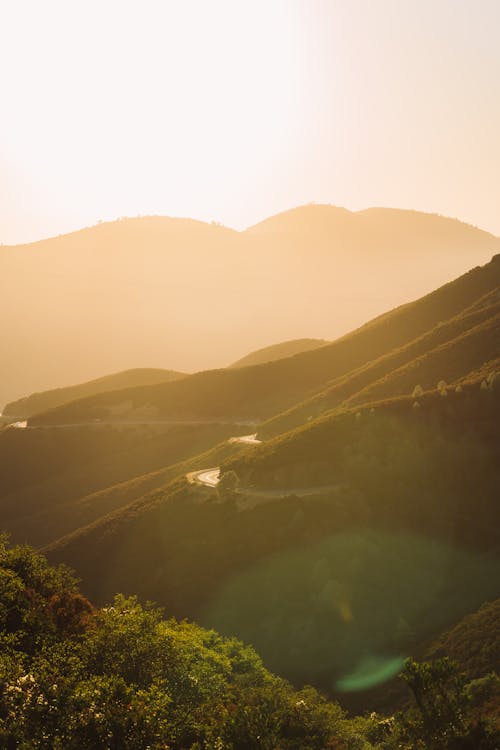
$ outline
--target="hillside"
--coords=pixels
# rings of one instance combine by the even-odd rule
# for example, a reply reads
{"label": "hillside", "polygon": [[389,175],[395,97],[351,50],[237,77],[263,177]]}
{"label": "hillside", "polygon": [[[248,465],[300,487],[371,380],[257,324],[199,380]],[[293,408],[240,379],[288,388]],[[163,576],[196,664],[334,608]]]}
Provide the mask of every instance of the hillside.
{"label": "hillside", "polygon": [[61,384],[91,380],[104,371],[120,371],[145,363],[186,372],[221,366],[269,343],[309,336],[332,340],[377,314],[427,292],[499,251],[499,239],[455,220],[408,211],[378,210],[354,213],[331,206],[307,206],[283,213],[243,232],[191,220],[162,217],[146,217],[112,222],[31,244],[0,247],[0,275],[2,279],[0,350],[9,354],[2,358],[0,369],[0,404],[13,401],[28,393],[55,388]]}
{"label": "hillside", "polygon": [[167,468],[205,452],[230,437],[245,432],[245,427],[232,424],[198,424],[125,427],[117,429],[98,425],[68,429],[38,430],[20,430],[10,429],[0,432],[0,512],[3,530],[9,532],[15,541],[37,545],[46,544],[127,504],[149,490],[163,485],[177,474]]}
{"label": "hillside", "polygon": [[[324,391],[329,383],[407,344],[476,304],[479,321],[485,304],[479,303],[485,295],[495,293],[500,285],[500,254],[482,267],[477,267],[462,276],[414,302],[409,303],[378,317],[356,330],[327,345],[280,360],[250,367],[202,372],[169,383],[114,392],[79,400],[36,416],[29,421],[34,425],[61,424],[108,418],[118,409],[132,418],[137,411],[145,409],[156,419],[208,419],[259,422],[279,413],[305,399]],[[494,351],[479,363],[496,356]]]}
{"label": "hillside", "polygon": [[260,425],[259,434],[263,437],[271,437],[296,427],[333,409],[352,404],[360,404],[397,395],[409,395],[417,385],[425,390],[431,389],[442,380],[451,383],[456,382],[500,353],[500,303],[498,299],[498,288],[465,310],[445,321],[441,321],[427,332],[404,345],[332,381],[326,389]]}
{"label": "hillside", "polygon": [[[346,677],[362,669],[398,670],[398,655],[410,652],[498,592],[498,506],[499,392],[493,377],[486,388],[476,381],[464,386],[462,392],[428,393],[419,398],[419,408],[413,408],[414,399],[399,398],[371,406],[328,417],[222,461],[222,472],[237,471],[242,483],[238,505],[192,488],[180,479],[49,547],[49,559],[70,563],[82,578],[84,590],[101,603],[115,590],[135,591],[168,607],[178,617],[193,617],[226,633],[236,633],[257,646],[270,665],[298,683],[305,680],[324,687],[340,693]],[[356,696],[355,706],[372,707],[370,692]],[[265,495],[257,506],[243,499],[263,490]],[[301,498],[298,488],[314,486],[317,491]],[[360,652],[367,655],[363,666]]]}
{"label": "hillside", "polygon": [[59,406],[70,401],[100,393],[126,388],[153,384],[170,381],[183,377],[183,374],[167,370],[148,368],[138,368],[105,376],[85,383],[47,391],[40,393],[34,393],[28,396],[7,404],[3,410],[3,415],[21,418],[25,418],[37,413]]}
{"label": "hillside", "polygon": [[[308,747],[312,750],[329,745],[348,750],[348,744],[363,742],[370,727],[369,723],[348,720],[339,705],[328,701],[311,688],[296,690],[281,678],[268,672],[254,650],[233,638],[225,639],[192,623],[177,622],[152,605],[141,606],[136,598],[114,597],[111,605],[99,610],[80,594],[70,570],[53,568],[30,548],[8,548],[3,537],[0,541],[0,576],[4,584],[0,596],[0,631],[3,641],[1,660],[3,689],[0,695],[0,745],[4,748],[22,747],[36,749],[63,747],[67,750],[94,750],[98,748],[196,750],[201,747],[211,748],[280,747],[286,750]],[[303,704],[307,711],[296,711]]]}
{"label": "hillside", "polygon": [[[7,748],[91,750],[104,747],[119,750],[201,750],[237,750],[259,748],[290,750],[395,750],[414,750],[428,734],[425,722],[432,721],[433,737],[452,739],[452,747],[494,750],[498,736],[498,716],[488,710],[498,696],[498,678],[493,675],[474,681],[463,681],[456,668],[445,659],[420,664],[410,659],[402,665],[399,682],[413,688],[414,698],[397,717],[372,712],[369,716],[348,716],[342,705],[309,686],[295,687],[271,671],[250,645],[187,621],[177,621],[152,603],[142,604],[136,598],[116,594],[110,604],[99,609],[80,593],[74,574],[65,567],[53,567],[30,547],[10,547],[0,538],[0,577],[4,584],[0,593],[0,633],[4,642],[0,657],[3,689],[0,694],[0,746]],[[442,704],[448,709],[443,717]]]}
{"label": "hillside", "polygon": [[231,365],[232,368],[250,366],[285,358],[306,351],[310,351],[331,342],[321,339],[298,339],[269,346],[251,353],[247,355]]}
{"label": "hillside", "polygon": [[[27,430],[3,430],[0,451],[5,488],[0,504],[5,523],[17,539],[43,545],[51,561],[70,564],[81,578],[84,592],[102,605],[118,590],[157,602],[178,618],[188,617],[257,645],[268,665],[296,683],[310,682],[339,697],[353,710],[375,710],[392,702],[392,692],[382,699],[376,687],[396,676],[408,654],[422,654],[430,642],[484,602],[498,596],[498,547],[499,429],[498,348],[500,265],[498,256],[424,297],[384,314],[329,345],[259,365],[197,373],[172,382],[99,394],[32,417]],[[228,442],[229,437],[256,429],[235,420],[238,415],[254,419],[317,394],[330,396],[332,407],[284,433],[257,446]],[[124,403],[130,414],[149,412],[152,424],[126,428],[95,423],[83,429],[56,425],[111,418]],[[220,466],[222,476],[236,472],[237,490],[199,486],[188,479],[188,473]]]}
{"label": "hillside", "polygon": [[426,652],[426,658],[433,659],[439,658],[445,655],[459,663],[462,670],[466,672],[469,679],[481,677],[495,670],[500,675],[500,639],[498,639],[500,618],[500,598],[494,601],[485,603],[479,610],[467,615],[433,642]]}

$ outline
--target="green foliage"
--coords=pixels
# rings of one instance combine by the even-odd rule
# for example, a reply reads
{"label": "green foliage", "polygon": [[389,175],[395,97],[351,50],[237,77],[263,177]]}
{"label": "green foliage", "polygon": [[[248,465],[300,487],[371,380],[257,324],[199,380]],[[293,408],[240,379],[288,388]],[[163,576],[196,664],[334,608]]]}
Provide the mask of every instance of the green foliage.
{"label": "green foliage", "polygon": [[465,675],[459,672],[456,664],[446,658],[430,662],[418,663],[409,658],[401,676],[412,692],[416,707],[398,716],[398,735],[409,747],[430,750],[495,750],[499,736],[493,727],[482,722],[475,721],[471,714],[470,703],[471,686],[467,686]]}
{"label": "green foliage", "polygon": [[469,679],[478,678],[493,670],[500,672],[500,640],[498,632],[500,620],[500,598],[494,601],[485,603],[475,612],[464,617],[460,621],[438,637],[427,650],[425,658],[434,659],[447,655],[458,663]]}
{"label": "green foliage", "polygon": [[456,666],[446,658],[430,663],[419,664],[410,658],[407,662],[402,677],[412,691],[418,710],[417,718],[406,717],[405,721],[409,729],[409,733],[419,736],[428,748],[446,748],[455,737],[463,736],[466,710],[465,679],[457,670]]}
{"label": "green foliage", "polygon": [[310,686],[297,690],[268,671],[254,651],[234,638],[225,638],[185,621],[165,620],[162,611],[151,604],[142,607],[135,597],[116,596],[112,605],[96,610],[79,595],[74,578],[66,569],[50,567],[45,559],[27,547],[9,547],[2,536],[0,547],[0,747],[12,750],[205,750],[417,750],[494,750],[496,737],[493,723],[473,711],[498,695],[498,677],[492,673],[468,683],[447,658],[421,665],[409,659],[402,676],[414,694],[415,706],[394,718],[373,715],[348,719],[339,705],[328,700]]}
{"label": "green foliage", "polygon": [[28,548],[9,548],[2,538],[0,576],[0,747],[10,750],[105,750],[241,750],[257,748],[292,750],[353,749],[366,746],[360,728],[349,723],[339,706],[328,701],[311,688],[295,691],[287,682],[269,673],[253,650],[234,639],[226,639],[193,624],[163,619],[163,612],[152,605],[141,606],[135,598],[116,597],[113,604],[95,612],[89,604],[76,627],[73,617],[61,617],[61,607],[53,608],[54,595],[66,604],[79,595],[73,577],[63,568],[50,568],[45,559]]}

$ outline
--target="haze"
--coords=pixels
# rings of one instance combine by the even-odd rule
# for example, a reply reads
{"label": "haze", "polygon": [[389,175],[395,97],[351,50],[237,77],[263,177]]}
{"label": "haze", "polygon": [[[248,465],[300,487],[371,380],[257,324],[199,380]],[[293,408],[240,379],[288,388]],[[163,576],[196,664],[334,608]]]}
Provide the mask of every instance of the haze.
{"label": "haze", "polygon": [[218,221],[238,229],[295,205],[314,201],[361,209],[371,205],[405,207],[455,216],[500,235],[500,138],[500,44],[500,4],[495,0],[388,0],[235,2],[213,1],[78,2],[19,0],[1,4],[2,43],[0,49],[1,88],[0,149],[0,241],[10,244],[31,241],[125,215],[162,214]]}

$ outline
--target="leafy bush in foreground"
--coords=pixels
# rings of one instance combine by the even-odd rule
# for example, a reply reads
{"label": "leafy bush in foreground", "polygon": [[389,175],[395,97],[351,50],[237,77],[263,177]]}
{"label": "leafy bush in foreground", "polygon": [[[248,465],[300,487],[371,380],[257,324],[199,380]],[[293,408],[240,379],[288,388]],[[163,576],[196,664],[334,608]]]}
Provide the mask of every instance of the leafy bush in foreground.
{"label": "leafy bush in foreground", "polygon": [[[97,610],[79,593],[73,575],[63,567],[54,568],[29,547],[8,547],[5,538],[0,536],[0,747],[9,750],[249,750],[355,750],[438,747],[421,743],[440,739],[442,748],[494,748],[489,728],[470,721],[465,707],[469,694],[446,660],[434,667],[409,663],[405,675],[416,696],[418,709],[395,720],[372,716],[347,719],[340,706],[323,698],[312,686],[297,690],[265,669],[256,652],[235,639],[227,639],[187,622],[163,619],[162,611],[152,605],[141,606],[136,599],[117,595],[112,606]],[[492,677],[472,689],[475,699],[484,694],[489,701],[495,681]],[[449,681],[458,686],[450,703]],[[471,738],[481,738],[481,745],[470,745]]]}

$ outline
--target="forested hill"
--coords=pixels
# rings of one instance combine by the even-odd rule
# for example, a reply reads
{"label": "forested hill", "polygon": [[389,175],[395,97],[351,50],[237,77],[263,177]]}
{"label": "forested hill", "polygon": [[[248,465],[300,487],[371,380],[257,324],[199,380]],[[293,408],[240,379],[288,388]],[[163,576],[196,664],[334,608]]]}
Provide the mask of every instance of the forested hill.
{"label": "forested hill", "polygon": [[[459,666],[444,658],[421,664],[409,659],[400,665],[402,682],[413,699],[396,718],[382,714],[348,717],[340,705],[309,687],[294,688],[286,681],[268,671],[254,649],[233,637],[227,638],[189,622],[166,619],[163,611],[150,604],[141,606],[136,597],[117,595],[111,603],[99,610],[79,592],[74,578],[68,569],[50,567],[45,559],[26,546],[9,548],[2,537],[0,541],[0,631],[3,641],[0,659],[2,686],[0,693],[0,745],[4,748],[87,750],[111,747],[121,750],[178,750],[263,748],[289,750],[396,750],[430,747],[429,738],[440,748],[458,747],[494,750],[499,735],[494,710],[498,692],[498,676],[479,670],[478,679],[462,678]],[[476,640],[482,629],[472,616],[468,630]]]}
{"label": "forested hill", "polygon": [[[462,386],[376,403],[327,417],[222,461],[222,474],[235,471],[240,481],[237,498],[206,491],[205,499],[182,478],[50,546],[50,559],[69,562],[83,579],[84,590],[102,602],[115,590],[138,591],[142,597],[161,602],[178,616],[190,616],[225,633],[235,633],[256,645],[272,668],[298,682],[309,681],[326,687],[361,667],[359,653],[363,647],[377,659],[396,653],[406,638],[420,648],[438,632],[497,594],[498,568],[499,395],[497,378],[463,380]],[[371,697],[359,695],[356,705],[372,708]]]}

